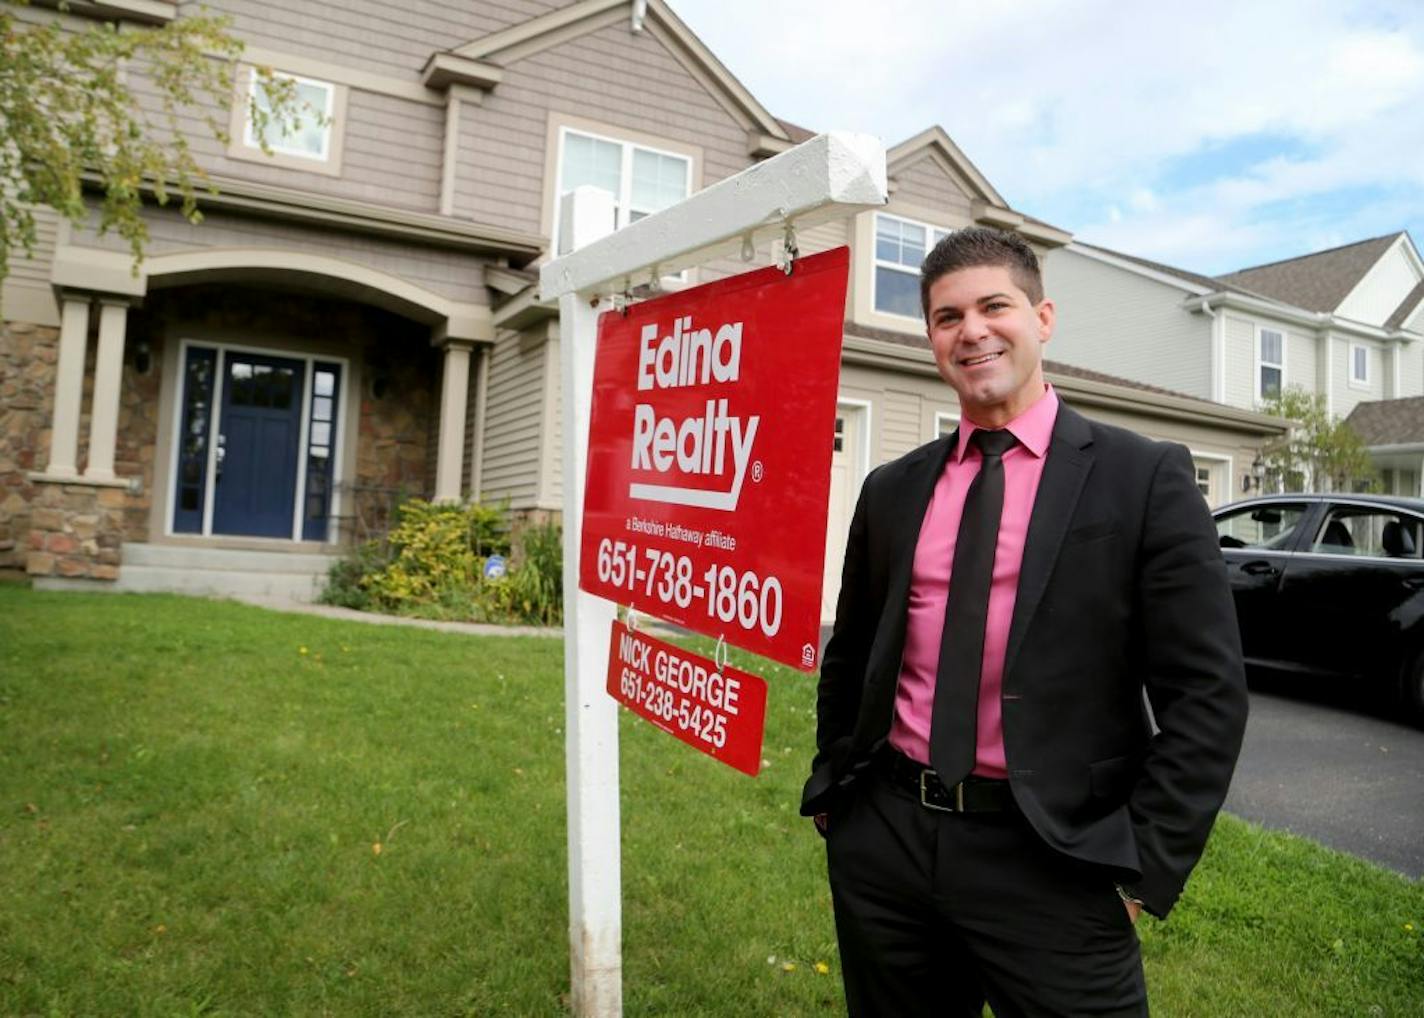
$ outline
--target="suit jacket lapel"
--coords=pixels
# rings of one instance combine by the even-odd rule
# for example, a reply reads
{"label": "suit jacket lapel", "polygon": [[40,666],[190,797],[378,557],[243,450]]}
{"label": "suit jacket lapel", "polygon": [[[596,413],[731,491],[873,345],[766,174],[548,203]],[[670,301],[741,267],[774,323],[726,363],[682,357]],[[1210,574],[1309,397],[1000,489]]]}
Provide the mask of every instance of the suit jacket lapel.
{"label": "suit jacket lapel", "polygon": [[893,538],[895,545],[891,553],[895,571],[890,576],[886,601],[888,605],[893,605],[901,619],[905,616],[914,557],[925,514],[937,483],[958,440],[958,430],[925,449],[925,455],[919,463],[910,464],[910,481],[897,505],[898,512]]}
{"label": "suit jacket lapel", "polygon": [[[888,728],[903,651],[907,623],[908,599],[915,552],[927,507],[950,454],[957,442],[957,431],[925,448],[919,461],[907,464],[906,484],[896,491],[888,543],[881,546],[890,564],[884,604],[867,661],[867,699],[877,702],[861,716],[876,728],[875,737],[883,737]],[[884,720],[885,730],[879,731],[878,722]]]}
{"label": "suit jacket lapel", "polygon": [[1053,569],[1078,500],[1094,461],[1090,448],[1092,437],[1087,421],[1068,407],[1060,403],[1046,460],[1030,519],[1003,671],[1005,678],[1010,675],[1029,623],[1036,611]]}

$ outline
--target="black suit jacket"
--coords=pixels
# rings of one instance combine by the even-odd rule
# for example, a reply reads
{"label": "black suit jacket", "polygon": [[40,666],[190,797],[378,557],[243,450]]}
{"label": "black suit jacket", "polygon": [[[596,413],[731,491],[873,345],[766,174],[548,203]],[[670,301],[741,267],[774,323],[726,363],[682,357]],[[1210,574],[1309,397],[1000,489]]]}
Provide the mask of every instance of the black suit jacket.
{"label": "black suit jacket", "polygon": [[[1168,913],[1198,859],[1226,792],[1244,732],[1247,704],[1238,628],[1215,529],[1196,484],[1187,450],[1088,420],[1061,403],[1028,530],[1004,669],[1002,711],[1007,766],[1013,793],[1028,821],[1048,844],[1072,857],[1113,867],[1159,917]],[[929,499],[958,434],[937,440],[871,472],[864,483],[850,528],[835,627],[824,654],[818,691],[817,753],[803,795],[802,814],[831,811],[888,736],[904,644],[912,560]]]}

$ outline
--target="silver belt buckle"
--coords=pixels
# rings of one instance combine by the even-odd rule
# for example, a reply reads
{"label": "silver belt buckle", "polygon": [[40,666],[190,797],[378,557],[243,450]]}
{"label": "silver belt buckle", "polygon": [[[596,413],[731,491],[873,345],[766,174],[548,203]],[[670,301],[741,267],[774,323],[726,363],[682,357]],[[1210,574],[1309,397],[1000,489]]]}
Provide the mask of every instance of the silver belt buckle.
{"label": "silver belt buckle", "polygon": [[924,808],[943,812],[960,813],[964,812],[964,788],[962,781],[953,788],[955,804],[951,806],[945,806],[930,802],[927,797],[928,791],[927,786],[929,777],[935,773],[930,769],[922,769],[920,776],[920,802]]}

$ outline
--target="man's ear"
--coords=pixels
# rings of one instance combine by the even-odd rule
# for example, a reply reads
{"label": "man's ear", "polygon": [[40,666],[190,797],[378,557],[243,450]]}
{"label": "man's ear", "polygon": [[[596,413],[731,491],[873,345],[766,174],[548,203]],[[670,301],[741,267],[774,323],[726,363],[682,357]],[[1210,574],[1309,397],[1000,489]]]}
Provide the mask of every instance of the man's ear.
{"label": "man's ear", "polygon": [[1040,343],[1047,343],[1052,337],[1056,322],[1056,306],[1052,300],[1046,297],[1035,307],[1035,313],[1039,323]]}

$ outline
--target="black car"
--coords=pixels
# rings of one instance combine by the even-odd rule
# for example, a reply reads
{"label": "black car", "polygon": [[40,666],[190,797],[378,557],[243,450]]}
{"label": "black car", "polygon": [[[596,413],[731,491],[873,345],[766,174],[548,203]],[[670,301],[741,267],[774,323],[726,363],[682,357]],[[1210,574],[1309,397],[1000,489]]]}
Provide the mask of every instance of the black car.
{"label": "black car", "polygon": [[1235,600],[1247,666],[1254,672],[1290,673],[1372,684],[1398,696],[1415,720],[1424,720],[1424,509],[1424,500],[1370,495],[1289,494],[1258,497],[1225,506],[1213,512]]}

